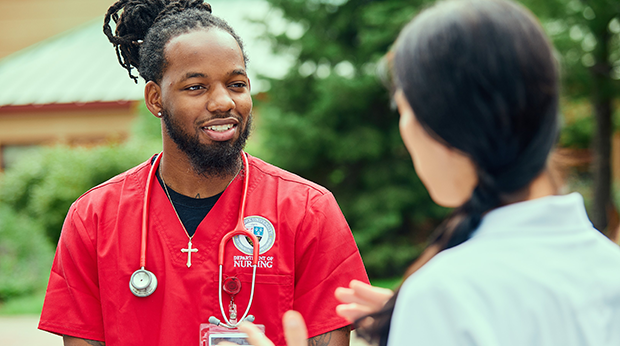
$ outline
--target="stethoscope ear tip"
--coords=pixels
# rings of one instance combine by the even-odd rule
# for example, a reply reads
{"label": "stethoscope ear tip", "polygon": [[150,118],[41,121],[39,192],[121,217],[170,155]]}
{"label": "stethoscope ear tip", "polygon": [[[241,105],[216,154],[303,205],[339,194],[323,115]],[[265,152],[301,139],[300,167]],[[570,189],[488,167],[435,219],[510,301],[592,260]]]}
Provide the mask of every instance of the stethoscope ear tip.
{"label": "stethoscope ear tip", "polygon": [[211,316],[210,318],[209,316],[208,322],[217,326],[222,322],[220,320],[213,316]]}

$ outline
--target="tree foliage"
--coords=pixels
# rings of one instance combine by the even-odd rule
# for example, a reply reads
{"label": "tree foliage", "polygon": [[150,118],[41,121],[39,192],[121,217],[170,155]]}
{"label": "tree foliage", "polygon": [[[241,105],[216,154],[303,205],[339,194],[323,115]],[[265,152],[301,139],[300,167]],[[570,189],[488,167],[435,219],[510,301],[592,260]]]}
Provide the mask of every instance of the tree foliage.
{"label": "tree foliage", "polygon": [[7,207],[14,213],[34,221],[31,225],[41,228],[53,244],[57,243],[65,216],[71,204],[84,192],[147,159],[160,145],[158,141],[153,139],[154,130],[146,119],[146,114],[142,111],[133,140],[126,144],[113,144],[91,148],[72,148],[64,146],[47,147],[20,160],[15,166],[10,168],[0,179],[0,205]]}
{"label": "tree foliage", "polygon": [[[386,276],[402,272],[404,266],[416,256],[428,232],[446,212],[433,204],[415,175],[410,159],[399,137],[396,114],[389,108],[390,99],[376,76],[377,62],[389,49],[401,28],[418,12],[434,1],[372,0],[353,1],[339,0],[268,0],[291,24],[303,26],[303,35],[299,36],[286,31],[270,37],[278,51],[293,52],[299,59],[283,80],[273,80],[268,102],[261,109],[261,132],[267,154],[272,153],[270,161],[326,186],[333,191],[354,233],[370,275]],[[571,98],[590,97],[598,114],[610,100],[618,95],[618,84],[616,79],[620,78],[619,2],[615,0],[522,0],[524,4],[538,16],[555,44],[561,64],[564,96]],[[602,113],[595,122],[581,118],[569,127],[562,140],[581,147],[589,145],[592,127],[599,131],[595,138],[610,138],[610,132],[602,132],[602,118],[612,113]],[[599,160],[599,171],[609,169],[609,142],[600,141],[596,149],[607,162]],[[610,177],[599,176],[599,181],[608,186],[607,195],[598,198],[609,202]]]}
{"label": "tree foliage", "polygon": [[59,238],[64,219],[71,204],[86,191],[145,160],[162,146],[158,123],[143,106],[134,127],[131,141],[125,144],[111,144],[94,148],[73,148],[65,146],[48,147],[22,158],[0,177],[0,302],[19,296],[42,291],[45,287],[48,278],[53,256],[53,249]]}
{"label": "tree foliage", "polygon": [[415,174],[410,157],[399,135],[397,113],[390,108],[389,94],[376,75],[377,63],[389,48],[401,28],[426,1],[351,1],[347,2],[270,0],[271,4],[282,11],[285,18],[304,27],[305,33],[299,38],[287,36],[287,32],[271,38],[276,46],[283,50],[292,48],[299,56],[297,63],[282,80],[273,80],[268,101],[260,107],[260,133],[268,161],[324,185],[334,193],[352,229],[368,271],[372,277],[386,277],[399,275],[418,254],[429,232],[447,212],[434,204]]}

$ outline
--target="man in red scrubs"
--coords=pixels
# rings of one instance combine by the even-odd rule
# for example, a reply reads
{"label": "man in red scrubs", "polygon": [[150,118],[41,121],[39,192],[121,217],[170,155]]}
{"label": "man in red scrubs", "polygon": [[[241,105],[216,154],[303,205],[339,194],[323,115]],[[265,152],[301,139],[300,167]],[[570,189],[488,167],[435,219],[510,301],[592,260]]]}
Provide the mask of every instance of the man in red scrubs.
{"label": "man in red scrubs", "polygon": [[[71,206],[64,224],[53,265],[39,328],[62,335],[66,345],[199,345],[200,326],[212,316],[224,321],[218,300],[218,257],[220,241],[237,223],[243,196],[245,175],[249,176],[243,224],[257,236],[260,247],[254,299],[249,312],[277,345],[285,345],[280,322],[285,311],[293,309],[301,312],[308,324],[309,343],[313,345],[349,345],[349,323],[335,314],[334,290],[354,279],[367,281],[366,273],[350,230],[332,194],[324,188],[248,155],[248,165],[243,165],[242,150],[250,131],[252,103],[245,56],[240,39],[226,23],[211,14],[210,6],[199,1],[120,0],[108,10],[104,31],[116,47],[119,60],[132,78],[132,67],[146,80],[145,101],[148,109],[162,121],[163,153],[85,193]],[[225,316],[230,316],[236,306],[239,319],[248,306],[252,279],[252,242],[246,236],[236,236],[224,246],[223,276],[225,284],[241,284],[221,291]],[[149,296],[137,296],[130,289],[130,280],[138,286],[156,280],[143,273],[132,278],[132,274],[141,267],[141,253],[145,255],[145,269],[156,275],[157,287]],[[142,216],[146,185],[151,180],[148,198],[146,239],[141,242]],[[114,35],[109,26],[110,17],[117,23]]]}

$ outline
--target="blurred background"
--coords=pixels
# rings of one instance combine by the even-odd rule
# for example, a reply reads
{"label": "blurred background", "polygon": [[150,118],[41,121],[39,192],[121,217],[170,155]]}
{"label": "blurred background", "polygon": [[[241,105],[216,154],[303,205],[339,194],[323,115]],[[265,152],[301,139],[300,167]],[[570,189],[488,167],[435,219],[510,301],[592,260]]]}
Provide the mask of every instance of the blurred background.
{"label": "blurred background", "polygon": [[[399,136],[397,114],[390,106],[389,95],[377,77],[377,62],[387,52],[402,26],[432,1],[406,0],[211,0],[214,14],[227,20],[246,43],[254,100],[255,130],[246,151],[325,186],[333,192],[352,229],[372,282],[389,288],[398,284],[400,275],[419,254],[432,230],[450,211],[434,204],[417,178],[409,156]],[[69,204],[88,189],[145,160],[161,149],[159,121],[143,107],[143,84],[134,84],[118,63],[112,46],[101,32],[103,15],[114,0],[0,0],[0,223],[0,316],[39,314],[54,251]],[[565,191],[579,191],[584,197],[594,226],[617,243],[620,197],[620,0],[522,0],[540,20],[556,48],[563,82],[561,108],[563,127],[551,164]]]}

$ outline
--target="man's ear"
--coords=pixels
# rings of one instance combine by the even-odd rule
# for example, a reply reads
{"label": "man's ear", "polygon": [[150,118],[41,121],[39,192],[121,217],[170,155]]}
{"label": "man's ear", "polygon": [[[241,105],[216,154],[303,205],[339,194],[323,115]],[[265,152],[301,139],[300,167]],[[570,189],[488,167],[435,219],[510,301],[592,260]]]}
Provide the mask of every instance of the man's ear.
{"label": "man's ear", "polygon": [[144,95],[145,99],[145,103],[149,111],[156,117],[161,118],[162,107],[161,96],[161,90],[160,86],[156,83],[152,81],[148,81],[145,87]]}

